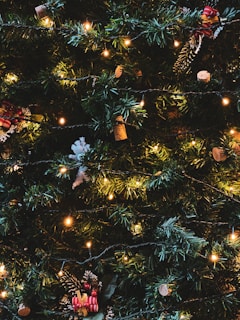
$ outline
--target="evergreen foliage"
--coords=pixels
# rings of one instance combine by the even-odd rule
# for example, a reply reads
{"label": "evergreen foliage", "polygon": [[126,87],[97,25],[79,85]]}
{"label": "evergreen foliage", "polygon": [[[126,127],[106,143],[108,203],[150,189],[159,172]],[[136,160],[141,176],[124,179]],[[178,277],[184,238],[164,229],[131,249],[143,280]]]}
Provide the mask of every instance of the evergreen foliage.
{"label": "evergreen foliage", "polygon": [[[26,0],[0,0],[1,11],[0,22],[0,171],[0,318],[6,320],[85,319],[105,320],[132,319],[137,320],[224,319],[233,320],[240,318],[240,239],[240,48],[239,37],[240,5],[238,0],[159,0],[146,1],[132,0],[50,0],[45,3]],[[80,294],[88,296],[89,302],[97,295],[98,310],[73,305]],[[208,18],[214,22],[203,23],[202,11],[207,5],[214,9]],[[210,79],[198,79],[198,72],[206,69],[210,74]],[[204,35],[201,44],[190,42],[200,35]],[[31,309],[23,316],[22,305]],[[35,8],[41,6],[40,14]]]}

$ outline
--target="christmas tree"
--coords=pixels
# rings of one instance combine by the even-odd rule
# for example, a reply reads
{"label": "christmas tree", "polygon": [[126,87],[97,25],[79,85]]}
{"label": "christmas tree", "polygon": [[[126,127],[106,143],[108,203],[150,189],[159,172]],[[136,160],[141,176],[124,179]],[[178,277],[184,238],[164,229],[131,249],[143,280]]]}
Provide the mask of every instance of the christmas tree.
{"label": "christmas tree", "polygon": [[239,280],[240,258],[240,59],[239,25],[240,21],[240,0],[157,0],[146,1],[132,0],[65,0],[50,0],[46,2],[15,0],[0,0],[1,8],[0,26],[1,34],[0,75],[1,79],[0,144],[1,149],[0,274],[0,319],[93,319],[97,320],[124,319],[144,320],[209,319],[239,319],[240,301]]}

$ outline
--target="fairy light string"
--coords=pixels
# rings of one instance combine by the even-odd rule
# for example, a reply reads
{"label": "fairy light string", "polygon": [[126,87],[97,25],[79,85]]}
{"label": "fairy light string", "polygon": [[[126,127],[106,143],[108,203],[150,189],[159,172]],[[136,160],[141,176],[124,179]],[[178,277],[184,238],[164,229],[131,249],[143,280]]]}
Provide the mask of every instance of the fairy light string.
{"label": "fairy light string", "polygon": [[[78,33],[74,29],[69,26],[65,25],[62,27],[51,26],[51,27],[32,25],[23,24],[14,22],[8,23],[0,22],[0,26],[3,28],[10,29],[8,28],[25,29],[39,31],[53,31],[61,33],[62,32],[66,33],[67,31],[69,34]],[[175,24],[171,23],[171,27],[175,26],[174,25],[182,30],[187,30],[191,32],[193,32],[197,30],[206,30],[213,29],[216,27],[214,26],[205,27],[199,26],[195,27],[195,28],[187,26],[183,26],[182,24]],[[240,22],[240,19],[234,19],[230,21],[224,21],[223,25],[229,25],[233,24],[238,23]],[[144,35],[147,31],[141,31],[140,33],[131,37],[131,40],[135,40],[139,38]],[[117,36],[113,36],[112,38],[110,35],[108,39],[115,39],[116,37],[123,38],[127,36],[121,35]],[[100,21],[98,21],[94,24],[98,24],[101,25]],[[82,24],[84,25],[84,21]]]}

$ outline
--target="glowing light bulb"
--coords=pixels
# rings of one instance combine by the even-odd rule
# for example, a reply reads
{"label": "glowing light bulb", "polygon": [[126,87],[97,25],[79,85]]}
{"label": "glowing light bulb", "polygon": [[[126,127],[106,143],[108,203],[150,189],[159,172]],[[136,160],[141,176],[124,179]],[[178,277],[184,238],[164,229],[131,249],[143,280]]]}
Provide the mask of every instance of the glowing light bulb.
{"label": "glowing light bulb", "polygon": [[236,131],[237,130],[231,129],[230,129],[229,133],[232,135],[234,135]]}
{"label": "glowing light bulb", "polygon": [[124,41],[124,45],[127,47],[131,45],[131,40],[128,38],[127,37]]}
{"label": "glowing light bulb", "polygon": [[4,264],[2,264],[4,263],[0,264],[0,280],[3,279],[7,278],[8,274],[8,271],[6,269]]}
{"label": "glowing light bulb", "polygon": [[222,105],[224,106],[228,106],[230,103],[230,99],[227,97],[223,97],[222,100]]}
{"label": "glowing light bulb", "polygon": [[4,78],[5,83],[10,84],[12,84],[18,81],[19,79],[17,75],[13,73],[7,73]]}
{"label": "glowing light bulb", "polygon": [[92,246],[92,241],[87,241],[86,244],[86,246],[89,250]]}
{"label": "glowing light bulb", "polygon": [[154,151],[158,151],[158,145],[156,145],[153,147]]}
{"label": "glowing light bulb", "polygon": [[4,272],[5,270],[5,266],[6,265],[2,264],[0,266],[0,273]]}
{"label": "glowing light bulb", "polygon": [[73,217],[71,216],[69,216],[65,218],[64,221],[64,225],[67,227],[71,227],[73,224]]}
{"label": "glowing light bulb", "polygon": [[58,120],[59,125],[65,125],[66,123],[66,118],[62,117],[61,116]]}
{"label": "glowing light bulb", "polygon": [[103,181],[104,183],[105,184],[106,184],[110,181],[105,177]]}
{"label": "glowing light bulb", "polygon": [[1,291],[0,293],[0,297],[4,299],[7,297],[7,291],[3,290],[5,291]]}
{"label": "glowing light bulb", "polygon": [[87,31],[91,30],[92,26],[92,25],[93,24],[88,21],[87,21],[83,23],[84,30]]}
{"label": "glowing light bulb", "polygon": [[52,19],[49,17],[47,16],[41,19],[41,25],[47,28],[51,28],[52,27],[54,23]]}
{"label": "glowing light bulb", "polygon": [[219,256],[217,254],[213,254],[210,256],[210,260],[215,263],[219,260]]}
{"label": "glowing light bulb", "polygon": [[192,140],[191,143],[192,146],[196,145],[196,141],[194,140]]}
{"label": "glowing light bulb", "polygon": [[110,56],[110,51],[108,49],[104,49],[102,53],[102,55],[106,58]]}
{"label": "glowing light bulb", "polygon": [[64,273],[62,269],[58,272],[58,276],[61,277],[62,277]]}
{"label": "glowing light bulb", "polygon": [[110,200],[110,201],[114,199],[114,196],[111,192],[108,196],[108,200]]}
{"label": "glowing light bulb", "polygon": [[129,259],[127,255],[124,255],[123,260],[124,262],[128,262]]}
{"label": "glowing light bulb", "polygon": [[234,232],[232,232],[230,236],[230,239],[233,241],[237,239],[237,234]]}
{"label": "glowing light bulb", "polygon": [[145,104],[144,100],[142,99],[139,104],[142,108]]}
{"label": "glowing light bulb", "polygon": [[174,43],[173,44],[175,48],[178,48],[180,45],[182,43],[178,40],[174,40]]}
{"label": "glowing light bulb", "polygon": [[59,172],[63,175],[64,173],[65,175],[68,170],[67,167],[62,165],[62,166],[59,167]]}

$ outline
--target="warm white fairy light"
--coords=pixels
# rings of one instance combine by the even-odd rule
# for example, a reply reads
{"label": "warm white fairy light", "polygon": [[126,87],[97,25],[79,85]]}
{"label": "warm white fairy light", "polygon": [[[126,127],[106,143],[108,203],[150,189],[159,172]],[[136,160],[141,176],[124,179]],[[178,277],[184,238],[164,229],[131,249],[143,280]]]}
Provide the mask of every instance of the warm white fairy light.
{"label": "warm white fairy light", "polygon": [[108,200],[110,200],[110,201],[114,199],[114,194],[112,193],[111,192],[108,196]]}
{"label": "warm white fairy light", "polygon": [[3,300],[4,299],[7,297],[7,292],[8,291],[4,290],[0,292],[0,296]]}
{"label": "warm white fairy light", "polygon": [[230,99],[227,97],[223,97],[222,100],[222,105],[224,106],[228,106],[230,103]]}
{"label": "warm white fairy light", "polygon": [[42,18],[40,22],[40,23],[43,27],[50,28],[52,27],[54,23],[52,19],[50,17],[46,16],[47,17]]}
{"label": "warm white fairy light", "polygon": [[73,224],[73,217],[72,216],[68,216],[66,217],[65,217],[64,221],[64,225],[67,227],[71,227]]}
{"label": "warm white fairy light", "polygon": [[61,277],[62,277],[64,273],[62,269],[58,272],[58,276]]}
{"label": "warm white fairy light", "polygon": [[92,245],[92,241],[90,240],[86,242],[86,247],[88,248],[89,256],[92,257],[92,252],[91,251]]}
{"label": "warm white fairy light", "polygon": [[8,273],[6,269],[4,264],[2,264],[4,263],[0,264],[0,280],[3,279],[5,279],[7,277]]}
{"label": "warm white fairy light", "polygon": [[12,73],[7,73],[4,78],[4,82],[7,84],[9,84],[9,85],[14,83],[18,81],[19,79],[19,78],[16,74]]}
{"label": "warm white fairy light", "polygon": [[229,133],[232,135],[234,135],[236,131],[237,130],[231,129],[230,129]]}
{"label": "warm white fairy light", "polygon": [[174,40],[174,43],[173,44],[175,48],[178,48],[180,45],[182,43],[178,40]]}
{"label": "warm white fairy light", "polygon": [[62,165],[59,167],[59,172],[63,175],[67,173],[68,169],[66,166]]}
{"label": "warm white fairy light", "polygon": [[3,273],[5,270],[5,266],[6,265],[2,264],[0,266],[0,273]]}
{"label": "warm white fairy light", "polygon": [[127,47],[131,45],[131,39],[130,38],[126,38],[124,41],[124,45]]}
{"label": "warm white fairy light", "polygon": [[145,104],[145,103],[144,99],[142,99],[139,104],[142,108]]}
{"label": "warm white fairy light", "polygon": [[196,141],[194,140],[192,140],[191,143],[192,146],[195,146],[196,145]]}
{"label": "warm white fairy light", "polygon": [[92,241],[90,240],[86,242],[86,246],[89,250],[92,246]]}
{"label": "warm white fairy light", "polygon": [[106,58],[110,56],[110,51],[109,50],[105,48],[102,53],[102,55]]}
{"label": "warm white fairy light", "polygon": [[210,260],[213,264],[213,268],[215,269],[216,265],[219,260],[220,259],[218,254],[216,253],[212,253],[209,258]]}
{"label": "warm white fairy light", "polygon": [[106,184],[109,182],[108,178],[105,177],[103,180],[103,183]]}
{"label": "warm white fairy light", "polygon": [[85,31],[90,31],[92,27],[92,23],[88,21],[86,21],[83,23],[83,27]]}
{"label": "warm white fairy light", "polygon": [[215,253],[213,253],[212,255],[211,253],[210,260],[214,263],[215,263],[219,260],[219,256]]}
{"label": "warm white fairy light", "polygon": [[230,241],[234,242],[234,241],[238,239],[238,235],[235,231],[233,226],[232,229],[231,233],[229,237]]}
{"label": "warm white fairy light", "polygon": [[66,123],[66,118],[64,117],[60,117],[58,120],[59,125],[65,125]]}
{"label": "warm white fairy light", "polygon": [[233,241],[237,239],[237,234],[234,232],[232,232],[230,236],[230,239]]}

